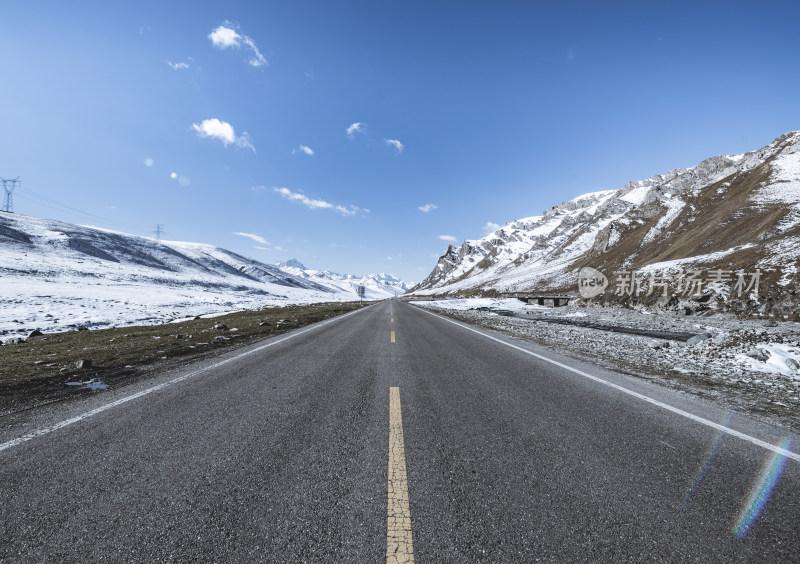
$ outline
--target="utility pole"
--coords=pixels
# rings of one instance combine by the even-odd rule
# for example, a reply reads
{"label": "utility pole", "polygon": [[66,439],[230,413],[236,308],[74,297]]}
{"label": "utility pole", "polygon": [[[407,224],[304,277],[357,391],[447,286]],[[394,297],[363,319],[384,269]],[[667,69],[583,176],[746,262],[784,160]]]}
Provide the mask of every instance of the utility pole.
{"label": "utility pole", "polygon": [[21,185],[21,182],[19,178],[13,179],[4,179],[0,178],[0,183],[2,183],[5,194],[3,209],[3,211],[10,213],[14,213],[12,195],[15,189]]}
{"label": "utility pole", "polygon": [[157,242],[161,243],[161,236],[163,233],[163,226],[162,224],[158,224],[154,232]]}

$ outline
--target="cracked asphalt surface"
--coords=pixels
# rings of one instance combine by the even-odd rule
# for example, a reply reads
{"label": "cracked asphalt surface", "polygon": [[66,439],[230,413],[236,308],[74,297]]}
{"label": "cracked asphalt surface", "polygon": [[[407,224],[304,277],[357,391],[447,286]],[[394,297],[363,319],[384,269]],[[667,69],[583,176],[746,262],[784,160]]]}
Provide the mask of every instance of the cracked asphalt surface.
{"label": "cracked asphalt surface", "polygon": [[[494,341],[410,305],[393,300],[254,346],[246,357],[240,350],[147,381],[3,418],[0,445],[45,428],[46,433],[0,450],[0,559],[4,562],[379,562],[387,559],[387,491],[390,426],[390,388],[399,387],[415,562],[781,562],[800,561],[800,463],[665,410]],[[568,358],[529,342],[482,330],[492,336],[776,445],[799,445],[796,436],[690,396]],[[166,386],[56,429],[58,423],[160,384]],[[761,512],[746,520],[753,491],[774,486]]]}

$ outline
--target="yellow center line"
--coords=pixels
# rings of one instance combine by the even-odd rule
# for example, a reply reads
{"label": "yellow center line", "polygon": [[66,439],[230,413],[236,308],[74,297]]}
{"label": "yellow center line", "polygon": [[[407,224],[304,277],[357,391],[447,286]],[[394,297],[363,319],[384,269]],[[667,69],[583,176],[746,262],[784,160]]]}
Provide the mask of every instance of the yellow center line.
{"label": "yellow center line", "polygon": [[390,340],[391,343],[395,343],[396,342],[395,337],[395,331],[391,331]]}
{"label": "yellow center line", "polygon": [[390,387],[390,401],[388,481],[387,555],[387,564],[414,563],[412,529],[409,500],[400,397],[399,387]]}
{"label": "yellow center line", "polygon": [[392,318],[391,317],[391,322],[394,323],[394,319]]}

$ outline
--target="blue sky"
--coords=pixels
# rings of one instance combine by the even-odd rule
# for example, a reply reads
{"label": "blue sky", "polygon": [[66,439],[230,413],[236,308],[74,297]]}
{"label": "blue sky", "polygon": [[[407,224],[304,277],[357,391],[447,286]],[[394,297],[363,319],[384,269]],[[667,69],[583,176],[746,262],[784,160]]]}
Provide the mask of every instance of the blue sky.
{"label": "blue sky", "polygon": [[150,236],[160,223],[166,239],[211,243],[266,262],[297,258],[310,267],[351,273],[390,272],[413,282],[426,277],[451,239],[480,238],[489,223],[500,224],[533,214],[583,193],[613,188],[712,156],[756,149],[800,125],[800,5],[796,2],[560,2],[366,0],[229,2],[31,2],[0,1],[0,177],[23,179],[14,201],[17,212]]}

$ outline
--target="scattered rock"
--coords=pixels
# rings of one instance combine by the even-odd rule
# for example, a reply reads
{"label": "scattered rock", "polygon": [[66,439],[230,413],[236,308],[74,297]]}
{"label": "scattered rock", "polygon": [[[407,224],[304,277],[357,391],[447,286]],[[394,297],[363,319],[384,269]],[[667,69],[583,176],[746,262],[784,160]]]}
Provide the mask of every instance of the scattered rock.
{"label": "scattered rock", "polygon": [[92,360],[90,359],[78,359],[80,360],[76,361],[75,366],[78,369],[87,369],[92,367]]}
{"label": "scattered rock", "polygon": [[756,348],[746,353],[747,356],[755,359],[759,361],[764,362],[768,361],[770,357],[770,352],[762,348]]}
{"label": "scattered rock", "polygon": [[259,324],[259,326],[269,326],[270,324],[268,322],[264,321],[260,321]]}
{"label": "scattered rock", "polygon": [[800,363],[796,360],[792,358],[786,358],[785,361],[786,365],[791,369],[796,371],[800,370]]}
{"label": "scattered rock", "polygon": [[719,345],[723,345],[729,342],[731,337],[727,334],[723,333],[718,335],[713,338],[713,343]]}
{"label": "scattered rock", "polygon": [[33,331],[28,335],[28,339],[29,338],[41,336],[44,334],[39,330],[37,329]]}
{"label": "scattered rock", "polygon": [[83,325],[79,325],[81,326],[77,326],[77,331],[87,331],[89,330],[88,327],[87,327]]}
{"label": "scattered rock", "polygon": [[658,350],[669,347],[669,342],[667,341],[663,341],[653,340],[648,343],[648,347],[655,350]]}
{"label": "scattered rock", "polygon": [[686,341],[687,345],[692,346],[696,345],[701,342],[712,337],[711,333],[704,332],[695,335]]}
{"label": "scattered rock", "polygon": [[212,344],[219,343],[230,340],[228,337],[222,336],[221,335],[213,338],[211,341]]}
{"label": "scattered rock", "polygon": [[219,323],[215,323],[212,328],[214,329],[221,330],[223,331],[228,329],[228,328],[224,323],[218,322]]}
{"label": "scattered rock", "polygon": [[778,325],[778,323],[776,321],[772,320],[764,320],[761,324],[765,327],[777,327]]}

